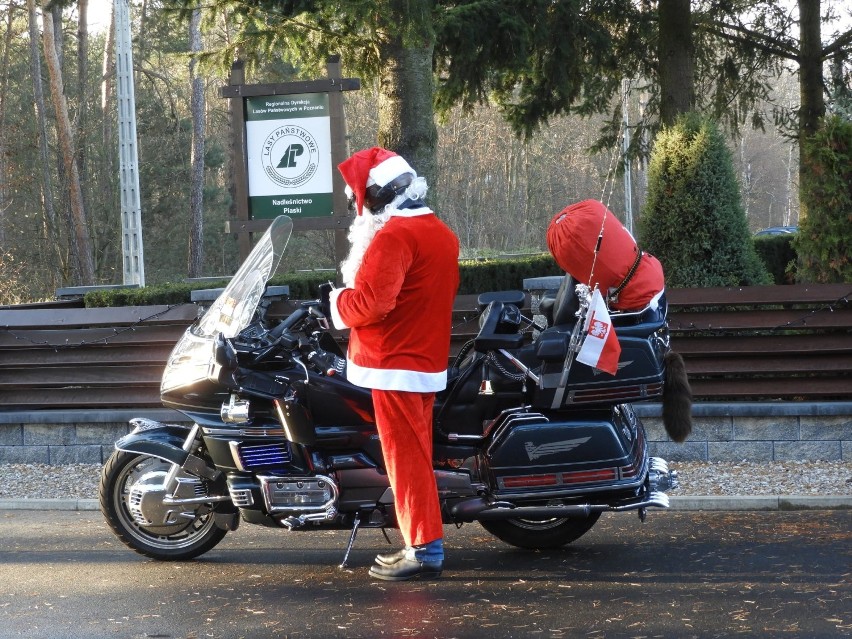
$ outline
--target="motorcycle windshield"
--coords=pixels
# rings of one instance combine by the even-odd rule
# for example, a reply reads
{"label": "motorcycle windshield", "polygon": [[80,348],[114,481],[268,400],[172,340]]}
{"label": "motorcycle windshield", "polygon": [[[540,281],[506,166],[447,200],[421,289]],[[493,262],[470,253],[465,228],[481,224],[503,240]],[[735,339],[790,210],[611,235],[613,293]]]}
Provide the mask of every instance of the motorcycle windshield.
{"label": "motorcycle windshield", "polygon": [[213,343],[219,333],[232,338],[251,323],[269,280],[275,272],[281,260],[292,232],[293,224],[289,217],[279,216],[272,223],[223,291],[201,318],[187,329],[172,351],[167,363],[161,383],[161,393],[206,379],[207,372],[213,353]]}

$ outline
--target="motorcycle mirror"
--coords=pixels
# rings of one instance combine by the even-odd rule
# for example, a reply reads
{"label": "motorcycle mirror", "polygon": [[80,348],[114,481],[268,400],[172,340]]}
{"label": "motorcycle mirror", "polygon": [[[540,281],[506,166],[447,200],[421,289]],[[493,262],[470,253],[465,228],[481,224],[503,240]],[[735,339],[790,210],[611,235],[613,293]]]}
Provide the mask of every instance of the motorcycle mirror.
{"label": "motorcycle mirror", "polygon": [[232,370],[238,367],[237,353],[230,341],[224,337],[221,332],[215,337],[214,354],[214,360],[219,367],[228,370]]}

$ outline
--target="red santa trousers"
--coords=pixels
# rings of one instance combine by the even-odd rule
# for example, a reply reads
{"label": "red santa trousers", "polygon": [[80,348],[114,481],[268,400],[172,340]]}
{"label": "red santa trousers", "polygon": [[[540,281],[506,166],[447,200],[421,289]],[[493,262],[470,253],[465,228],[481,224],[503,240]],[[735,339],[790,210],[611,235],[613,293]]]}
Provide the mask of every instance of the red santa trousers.
{"label": "red santa trousers", "polygon": [[397,520],[406,546],[422,545],[443,537],[442,520],[432,462],[432,414],[435,394],[372,389],[372,394],[377,428],[379,433],[387,472],[393,493]]}

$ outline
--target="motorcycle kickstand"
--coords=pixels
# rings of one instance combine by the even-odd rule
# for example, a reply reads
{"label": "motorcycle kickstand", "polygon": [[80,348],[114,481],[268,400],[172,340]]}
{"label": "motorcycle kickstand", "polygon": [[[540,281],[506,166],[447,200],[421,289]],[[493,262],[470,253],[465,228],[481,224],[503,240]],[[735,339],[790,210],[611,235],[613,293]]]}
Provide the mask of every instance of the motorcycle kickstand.
{"label": "motorcycle kickstand", "polygon": [[356,513],[352,529],[349,540],[342,563],[337,567],[344,570],[347,566],[347,561],[354,543],[360,524],[360,513]]}

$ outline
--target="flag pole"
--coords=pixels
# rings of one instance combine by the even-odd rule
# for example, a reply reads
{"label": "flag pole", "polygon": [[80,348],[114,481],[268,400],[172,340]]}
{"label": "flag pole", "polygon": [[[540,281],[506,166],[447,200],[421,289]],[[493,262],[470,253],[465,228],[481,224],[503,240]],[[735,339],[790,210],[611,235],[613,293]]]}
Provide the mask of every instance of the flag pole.
{"label": "flag pole", "polygon": [[569,341],[568,349],[560,378],[559,383],[554,394],[554,398],[551,407],[553,410],[560,408],[566,391],[568,378],[576,353],[580,348],[585,329],[586,317],[589,305],[589,286],[582,284],[577,284],[574,295],[577,295],[579,290],[583,290],[583,295],[578,295],[579,299],[580,307],[577,314],[578,318],[573,328]]}

